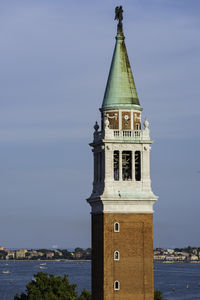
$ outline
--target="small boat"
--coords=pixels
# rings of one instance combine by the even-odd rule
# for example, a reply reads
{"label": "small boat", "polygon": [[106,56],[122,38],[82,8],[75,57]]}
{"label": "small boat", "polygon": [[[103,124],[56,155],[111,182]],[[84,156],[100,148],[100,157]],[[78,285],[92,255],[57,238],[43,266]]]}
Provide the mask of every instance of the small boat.
{"label": "small boat", "polygon": [[200,282],[199,280],[198,285],[200,288]]}
{"label": "small boat", "polygon": [[4,270],[3,269],[2,274],[9,274],[11,272],[8,270]]}
{"label": "small boat", "polygon": [[46,265],[46,263],[41,263],[40,266],[42,266]]}
{"label": "small boat", "polygon": [[39,266],[40,269],[48,269],[44,266]]}
{"label": "small boat", "polygon": [[186,287],[188,290],[190,288],[189,284],[187,284]]}

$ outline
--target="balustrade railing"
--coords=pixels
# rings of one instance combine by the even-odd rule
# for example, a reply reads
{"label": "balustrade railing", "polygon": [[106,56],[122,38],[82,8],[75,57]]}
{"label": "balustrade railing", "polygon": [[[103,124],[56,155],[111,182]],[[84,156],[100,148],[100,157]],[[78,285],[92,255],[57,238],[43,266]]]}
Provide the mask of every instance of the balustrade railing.
{"label": "balustrade railing", "polygon": [[114,138],[139,138],[143,136],[142,132],[143,134],[142,130],[114,130],[113,132]]}
{"label": "balustrade railing", "polygon": [[150,138],[149,135],[149,130],[148,132],[145,130],[118,130],[108,129],[104,132],[105,131],[101,131],[95,132],[94,137],[94,141],[98,141],[105,138],[107,139],[120,140],[125,140],[129,139],[138,140],[145,140]]}

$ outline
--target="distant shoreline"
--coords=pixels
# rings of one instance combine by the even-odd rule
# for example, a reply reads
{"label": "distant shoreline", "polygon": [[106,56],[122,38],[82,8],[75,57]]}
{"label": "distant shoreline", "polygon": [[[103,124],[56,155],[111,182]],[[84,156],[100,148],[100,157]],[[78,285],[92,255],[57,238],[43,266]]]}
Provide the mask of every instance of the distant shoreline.
{"label": "distant shoreline", "polygon": [[24,259],[7,259],[9,260],[2,259],[4,260],[0,260],[0,262],[8,262],[12,261],[17,262],[61,262],[59,261],[66,262],[91,262],[91,260],[87,259],[89,260],[82,259],[84,260],[80,260],[66,259],[57,259],[59,260],[53,259],[45,259],[47,260],[43,259],[39,260],[38,258],[38,260]]}
{"label": "distant shoreline", "polygon": [[[81,260],[63,259],[58,259],[60,260],[53,259],[44,260],[46,259],[37,260],[34,260],[20,259],[12,259],[8,260],[2,259],[4,260],[0,260],[0,262],[12,262],[10,261],[17,262],[39,262],[37,263],[44,262],[79,262],[77,263],[85,262],[89,262],[93,261],[89,259],[87,260]],[[200,264],[200,261],[170,261],[154,260],[154,263],[172,264],[174,263],[181,264],[186,264],[190,263],[195,264]]]}

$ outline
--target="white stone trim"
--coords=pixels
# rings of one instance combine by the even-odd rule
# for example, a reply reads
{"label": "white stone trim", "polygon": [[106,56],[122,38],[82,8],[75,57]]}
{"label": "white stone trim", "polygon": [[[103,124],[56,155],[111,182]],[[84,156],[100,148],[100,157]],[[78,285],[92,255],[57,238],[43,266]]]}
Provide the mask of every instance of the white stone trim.
{"label": "white stone trim", "polygon": [[89,201],[92,208],[92,213],[142,213],[153,213],[153,205],[156,200],[157,199],[152,199],[150,200],[116,200],[110,201],[106,200],[94,201]]}

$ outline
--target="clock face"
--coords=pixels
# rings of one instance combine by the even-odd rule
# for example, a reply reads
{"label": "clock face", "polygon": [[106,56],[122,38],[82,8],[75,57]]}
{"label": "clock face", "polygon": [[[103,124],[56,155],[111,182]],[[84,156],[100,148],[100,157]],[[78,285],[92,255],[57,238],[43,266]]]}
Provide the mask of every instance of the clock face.
{"label": "clock face", "polygon": [[130,130],[131,128],[131,113],[129,111],[126,111],[122,112],[122,129],[126,130]]}

